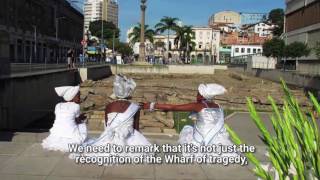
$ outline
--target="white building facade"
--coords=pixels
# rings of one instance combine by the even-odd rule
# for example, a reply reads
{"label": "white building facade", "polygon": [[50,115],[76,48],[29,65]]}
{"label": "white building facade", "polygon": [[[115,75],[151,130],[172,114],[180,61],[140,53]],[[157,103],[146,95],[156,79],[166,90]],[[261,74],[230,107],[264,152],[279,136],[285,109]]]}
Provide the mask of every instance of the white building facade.
{"label": "white building facade", "polygon": [[231,48],[231,57],[245,56],[248,55],[257,54],[261,54],[263,52],[263,48],[262,45],[232,45]]}
{"label": "white building facade", "polygon": [[260,23],[254,24],[248,27],[248,31],[251,33],[254,33],[259,35],[259,37],[269,37],[273,35],[273,30],[275,26],[271,24],[263,23],[262,22]]}

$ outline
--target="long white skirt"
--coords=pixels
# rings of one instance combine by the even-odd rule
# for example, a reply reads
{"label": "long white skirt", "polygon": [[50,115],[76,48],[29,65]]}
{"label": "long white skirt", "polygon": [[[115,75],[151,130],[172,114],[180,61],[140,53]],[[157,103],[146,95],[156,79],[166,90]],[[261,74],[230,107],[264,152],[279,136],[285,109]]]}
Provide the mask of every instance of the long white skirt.
{"label": "long white skirt", "polygon": [[[198,151],[200,148],[201,144],[194,139],[194,127],[188,125],[184,127],[180,133],[179,140],[179,144],[191,144],[198,147]],[[207,146],[213,145],[220,146],[220,145],[225,146],[232,146],[234,145],[231,141],[229,137],[229,135],[225,128],[222,128],[222,129],[210,142]],[[239,156],[239,154],[235,152],[231,153],[220,153],[216,151],[217,152],[204,153],[200,153],[199,151],[195,153],[184,152],[183,155],[186,156],[193,156],[191,155],[198,157],[198,156],[202,156],[206,154],[212,156],[229,156],[227,157],[234,156]]]}
{"label": "long white skirt", "polygon": [[42,141],[42,146],[44,149],[56,151],[69,152],[69,144],[81,144],[86,140],[87,136],[87,128],[85,123],[81,124],[79,124],[77,129],[73,132],[72,137],[68,137],[61,133],[50,133],[50,135]]}
{"label": "long white skirt", "polygon": [[[83,144],[81,145],[84,147],[90,146],[93,147],[99,147],[103,146],[106,147],[106,146],[110,147],[109,151],[107,152],[89,152],[77,153],[73,153],[69,155],[69,158],[74,159],[75,159],[80,156],[89,157],[124,157],[132,159],[137,157],[144,156],[148,156],[152,155],[152,153],[144,152],[127,152],[125,151],[126,147],[137,146],[141,147],[152,146],[150,142],[138,131],[134,130],[132,133],[128,133],[126,137],[122,136],[117,133],[115,134],[109,134],[111,133],[106,130],[105,131],[99,138],[95,139],[90,139]],[[112,146],[120,146],[123,151],[119,152],[113,150]],[[116,165],[120,163],[114,162],[106,162],[102,165]]]}

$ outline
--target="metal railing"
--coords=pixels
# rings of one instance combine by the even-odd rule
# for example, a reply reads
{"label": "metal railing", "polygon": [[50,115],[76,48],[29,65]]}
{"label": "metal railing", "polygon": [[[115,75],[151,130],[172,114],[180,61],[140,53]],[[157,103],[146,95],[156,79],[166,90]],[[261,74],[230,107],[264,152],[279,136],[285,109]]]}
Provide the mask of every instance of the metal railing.
{"label": "metal railing", "polygon": [[70,69],[70,70],[83,67],[87,67],[99,65],[110,64],[105,61],[100,60],[88,59],[84,59],[80,61],[78,57],[75,63],[75,67],[73,67],[69,68],[67,62],[63,62],[61,61],[57,63],[47,63],[46,61],[39,63],[10,63],[16,61],[9,61],[6,59],[0,59],[1,65],[1,71],[0,76],[5,76],[18,74],[34,72],[44,72],[56,70],[66,70]]}

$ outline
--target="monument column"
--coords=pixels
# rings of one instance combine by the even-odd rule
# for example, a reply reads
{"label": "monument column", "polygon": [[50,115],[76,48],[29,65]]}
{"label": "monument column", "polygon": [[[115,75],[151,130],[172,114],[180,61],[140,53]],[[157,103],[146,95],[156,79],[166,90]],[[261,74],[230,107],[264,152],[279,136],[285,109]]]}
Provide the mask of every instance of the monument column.
{"label": "monument column", "polygon": [[145,48],[145,12],[147,7],[146,5],[146,1],[148,0],[141,0],[141,27],[140,38],[139,55],[139,61],[141,62],[145,62],[145,55],[146,57]]}

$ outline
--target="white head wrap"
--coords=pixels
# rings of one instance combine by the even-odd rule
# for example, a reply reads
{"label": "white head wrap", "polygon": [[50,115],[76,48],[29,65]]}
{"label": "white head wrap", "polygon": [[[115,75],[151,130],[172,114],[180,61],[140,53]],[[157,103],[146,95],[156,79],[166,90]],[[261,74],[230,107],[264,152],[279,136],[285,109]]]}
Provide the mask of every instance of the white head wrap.
{"label": "white head wrap", "polygon": [[78,86],[65,86],[61,87],[56,87],[55,90],[59,97],[63,97],[65,101],[70,101],[78,94],[80,87]]}
{"label": "white head wrap", "polygon": [[136,83],[135,82],[132,78],[128,78],[125,76],[116,75],[115,78],[113,85],[114,85],[113,89],[113,93],[111,96],[111,98],[116,99],[116,98],[123,99],[130,97],[134,91],[136,87]]}
{"label": "white head wrap", "polygon": [[210,100],[214,98],[214,96],[215,96],[224,94],[226,91],[226,89],[222,86],[218,84],[200,84],[198,90],[201,96],[202,95],[205,99]]}

